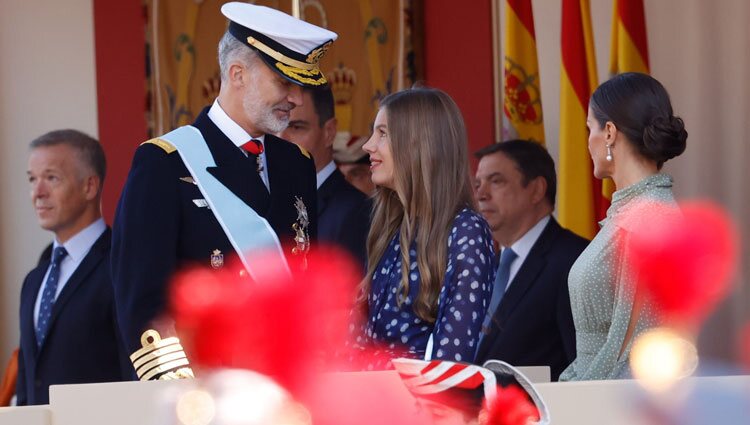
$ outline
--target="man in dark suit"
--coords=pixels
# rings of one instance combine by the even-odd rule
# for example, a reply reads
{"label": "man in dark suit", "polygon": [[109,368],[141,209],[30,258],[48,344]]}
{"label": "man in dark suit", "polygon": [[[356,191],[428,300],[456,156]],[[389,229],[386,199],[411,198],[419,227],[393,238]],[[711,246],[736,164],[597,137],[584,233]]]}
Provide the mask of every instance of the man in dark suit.
{"label": "man in dark suit", "polygon": [[317,175],[318,240],[322,243],[330,243],[345,249],[357,259],[363,269],[366,258],[366,240],[369,229],[371,203],[365,195],[347,182],[343,175],[337,168],[333,158],[333,144],[337,130],[337,123],[334,113],[334,98],[330,87],[316,89],[303,89],[303,105],[292,109],[289,126],[281,133],[281,137],[297,144],[310,152],[314,159]]}
{"label": "man in dark suit", "polygon": [[551,215],[555,206],[556,180],[553,160],[543,146],[529,141],[514,140],[494,144],[479,151],[476,155],[480,160],[476,176],[476,193],[480,211],[491,227],[494,239],[502,249],[492,297],[479,342],[475,363],[480,364],[490,359],[498,359],[516,366],[550,366],[553,381],[575,357],[575,331],[572,319],[567,280],[570,267],[587,245],[588,241],[561,227]]}
{"label": "man in dark suit", "polygon": [[[302,86],[324,86],[327,82],[317,63],[336,37],[334,33],[299,20],[276,10],[238,2],[222,5],[222,12],[231,22],[220,42],[218,51],[221,82],[220,93],[212,106],[202,111],[188,132],[194,139],[185,144],[174,132],[146,142],[137,149],[117,210],[113,230],[112,269],[118,316],[125,343],[130,354],[140,348],[140,336],[144,330],[154,327],[161,331],[169,330],[169,326],[153,326],[167,305],[167,283],[175,271],[188,265],[221,268],[229,258],[240,256],[252,278],[252,252],[241,242],[272,241],[264,246],[278,256],[304,256],[316,234],[316,203],[315,168],[308,152],[273,135],[288,126],[290,110],[302,104]],[[254,225],[232,226],[234,220],[252,218]],[[189,148],[204,148],[206,153],[191,157]]]}
{"label": "man in dark suit", "polygon": [[20,309],[20,344],[17,401],[19,405],[47,404],[49,385],[118,381],[127,378],[129,364],[120,345],[115,315],[113,294],[109,272],[110,232],[101,216],[100,209],[101,190],[105,174],[105,156],[97,140],[75,130],[61,130],[45,134],[32,142],[28,170],[32,201],[41,227],[54,233],[54,242],[36,267],[26,277],[22,287]]}

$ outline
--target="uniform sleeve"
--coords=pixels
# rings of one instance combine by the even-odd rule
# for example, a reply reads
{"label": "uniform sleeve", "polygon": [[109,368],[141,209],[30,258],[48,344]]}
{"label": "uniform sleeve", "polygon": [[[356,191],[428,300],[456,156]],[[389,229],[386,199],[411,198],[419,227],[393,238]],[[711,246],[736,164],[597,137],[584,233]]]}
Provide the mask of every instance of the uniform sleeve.
{"label": "uniform sleeve", "polygon": [[158,147],[146,144],[138,148],[119,201],[113,226],[111,269],[118,323],[121,331],[125,348],[129,354],[140,348],[140,335],[164,309],[166,304],[166,287],[170,276],[176,267],[178,231],[180,217],[178,189],[179,177],[171,157]]}
{"label": "uniform sleeve", "polygon": [[483,318],[487,310],[491,296],[492,260],[493,251],[491,236],[485,221],[475,215],[459,216],[448,239],[448,263],[446,277],[440,294],[438,314],[432,336],[433,341],[432,358],[468,362],[473,361]]}

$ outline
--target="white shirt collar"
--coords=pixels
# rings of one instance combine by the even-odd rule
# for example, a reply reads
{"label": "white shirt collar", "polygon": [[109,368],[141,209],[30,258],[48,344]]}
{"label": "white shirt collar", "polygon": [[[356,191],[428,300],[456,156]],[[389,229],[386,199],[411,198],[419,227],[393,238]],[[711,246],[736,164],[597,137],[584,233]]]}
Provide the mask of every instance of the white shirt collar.
{"label": "white shirt collar", "polygon": [[[104,232],[106,229],[106,225],[103,218],[99,218],[65,242],[62,245],[65,249],[70,257],[75,263],[79,263],[88,253],[93,245]],[[53,244],[53,248],[60,246],[60,245],[56,238]]]}
{"label": "white shirt collar", "polygon": [[217,98],[212,105],[208,112],[208,116],[221,132],[225,134],[236,146],[240,147],[252,139],[258,140],[264,145],[264,135],[257,137],[250,136],[242,127],[229,117],[220,105]]}
{"label": "white shirt collar", "polygon": [[317,186],[318,190],[329,176],[330,177],[335,170],[336,169],[336,165],[334,161],[331,161],[316,174]]}
{"label": "white shirt collar", "polygon": [[511,245],[511,247],[518,257],[518,259],[525,259],[541,234],[544,228],[550,220],[550,216],[546,215],[523,235],[521,238]]}
{"label": "white shirt collar", "polygon": [[510,267],[509,280],[506,289],[511,285],[515,276],[522,266],[534,245],[550,220],[550,215],[546,215],[541,219],[519,239],[511,245],[511,249],[517,254],[517,258],[512,263]]}

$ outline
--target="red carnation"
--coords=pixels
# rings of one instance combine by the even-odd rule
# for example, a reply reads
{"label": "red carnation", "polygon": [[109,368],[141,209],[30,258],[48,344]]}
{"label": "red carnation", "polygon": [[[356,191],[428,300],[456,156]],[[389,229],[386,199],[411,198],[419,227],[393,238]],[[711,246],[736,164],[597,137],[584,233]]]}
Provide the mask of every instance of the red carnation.
{"label": "red carnation", "polygon": [[486,420],[480,419],[480,423],[484,425],[526,425],[540,420],[539,413],[537,409],[534,405],[528,398],[527,394],[516,385],[512,385],[507,387],[498,387],[497,398],[486,407]]}

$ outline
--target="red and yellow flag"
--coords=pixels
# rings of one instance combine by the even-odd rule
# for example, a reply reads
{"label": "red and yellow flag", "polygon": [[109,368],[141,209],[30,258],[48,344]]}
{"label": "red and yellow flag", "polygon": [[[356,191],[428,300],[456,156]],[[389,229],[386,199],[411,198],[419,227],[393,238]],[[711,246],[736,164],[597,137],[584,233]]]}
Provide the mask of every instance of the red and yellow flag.
{"label": "red and yellow flag", "polygon": [[[625,72],[638,72],[648,74],[650,73],[645,15],[643,0],[614,0],[609,71],[611,76]],[[611,196],[614,190],[614,184],[610,178],[603,181],[603,195],[607,200],[611,200]]]}
{"label": "red and yellow flag", "polygon": [[609,70],[611,75],[628,72],[650,73],[649,65],[647,35],[643,0],[614,0],[610,60]]}
{"label": "red and yellow flag", "polygon": [[562,0],[561,63],[560,132],[559,140],[560,147],[558,216],[562,225],[580,235],[589,239],[593,237],[598,229],[597,222],[598,216],[597,212],[601,210],[603,201],[600,181],[594,178],[592,162],[587,147],[588,132],[586,126],[586,120],[590,95],[597,86],[597,76],[589,0]]}
{"label": "red and yellow flag", "polygon": [[533,15],[531,0],[506,0],[504,76],[503,140],[516,139],[529,139],[544,144],[544,132],[538,63]]}

